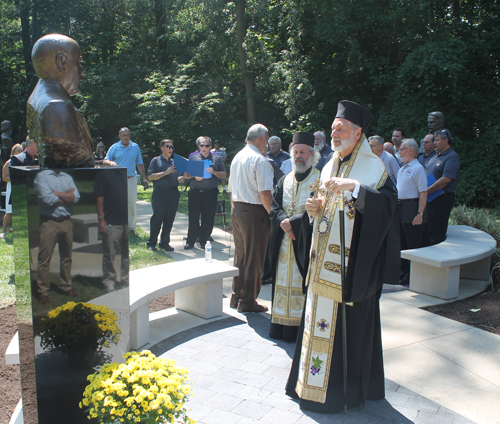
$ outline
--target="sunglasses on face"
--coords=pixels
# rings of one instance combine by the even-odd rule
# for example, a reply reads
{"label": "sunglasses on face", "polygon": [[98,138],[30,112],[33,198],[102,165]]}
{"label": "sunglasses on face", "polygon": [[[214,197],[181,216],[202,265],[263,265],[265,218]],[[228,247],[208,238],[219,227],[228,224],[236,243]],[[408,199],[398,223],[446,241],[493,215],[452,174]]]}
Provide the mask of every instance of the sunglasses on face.
{"label": "sunglasses on face", "polygon": [[202,145],[204,144],[200,145],[200,147],[204,148],[208,148],[212,146],[210,145]]}
{"label": "sunglasses on face", "polygon": [[169,149],[173,149],[174,147],[171,145],[165,145],[164,147]]}

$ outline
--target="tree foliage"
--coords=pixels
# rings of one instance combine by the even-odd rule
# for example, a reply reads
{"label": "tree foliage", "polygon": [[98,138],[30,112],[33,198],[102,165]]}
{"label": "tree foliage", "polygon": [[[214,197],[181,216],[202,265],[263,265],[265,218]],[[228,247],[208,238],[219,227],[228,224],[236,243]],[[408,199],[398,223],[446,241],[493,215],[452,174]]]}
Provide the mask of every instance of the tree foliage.
{"label": "tree foliage", "polygon": [[459,201],[486,206],[498,205],[500,197],[497,189],[499,152],[498,145],[500,106],[499,64],[500,34],[499,0],[432,0],[381,0],[373,3],[360,0],[271,0],[265,1],[216,0],[0,0],[2,13],[0,17],[0,119],[13,121],[15,142],[25,137],[25,103],[36,82],[29,56],[33,43],[41,36],[51,32],[67,34],[79,41],[87,72],[80,96],[74,100],[87,120],[95,140],[102,140],[108,147],[117,140],[118,128],[131,127],[133,138],[147,153],[158,154],[158,141],[167,137],[175,140],[177,153],[187,154],[195,149],[195,138],[202,134],[218,139],[233,154],[242,147],[248,124],[262,122],[288,146],[294,131],[320,129],[328,133],[338,100],[349,99],[365,104],[375,115],[368,135],[379,134],[389,141],[393,127],[404,126],[408,135],[419,141],[426,133],[426,118],[430,111],[441,110],[456,141],[454,146],[462,160],[462,175],[457,196]]}

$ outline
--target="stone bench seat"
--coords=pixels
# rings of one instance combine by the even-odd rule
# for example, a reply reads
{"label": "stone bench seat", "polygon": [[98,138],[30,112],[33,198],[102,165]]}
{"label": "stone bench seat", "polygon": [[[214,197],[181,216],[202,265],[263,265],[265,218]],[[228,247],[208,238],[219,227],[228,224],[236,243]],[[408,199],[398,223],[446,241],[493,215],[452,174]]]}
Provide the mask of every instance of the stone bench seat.
{"label": "stone bench seat", "polygon": [[131,349],[137,349],[148,343],[149,335],[149,301],[168,293],[175,291],[175,308],[188,312],[206,319],[222,315],[223,299],[223,278],[238,276],[238,268],[216,261],[208,262],[202,258],[159,265],[132,271],[130,273],[130,301]]}
{"label": "stone bench seat", "polygon": [[[175,292],[175,308],[182,310],[206,319],[222,315],[223,311],[223,278],[238,276],[238,268],[216,261],[208,262],[203,258],[157,265],[129,272],[130,315],[131,349],[137,350],[148,343],[149,337],[149,301],[171,292]],[[19,364],[19,349],[18,334],[16,333],[8,346],[5,357],[7,364]]]}
{"label": "stone bench seat", "polygon": [[463,225],[448,226],[447,240],[435,245],[417,249],[409,249],[401,252],[401,257],[411,261],[410,284],[410,290],[424,294],[448,300],[458,297],[460,279],[488,282],[490,277],[490,258],[496,247],[496,240],[488,234],[477,229]]}

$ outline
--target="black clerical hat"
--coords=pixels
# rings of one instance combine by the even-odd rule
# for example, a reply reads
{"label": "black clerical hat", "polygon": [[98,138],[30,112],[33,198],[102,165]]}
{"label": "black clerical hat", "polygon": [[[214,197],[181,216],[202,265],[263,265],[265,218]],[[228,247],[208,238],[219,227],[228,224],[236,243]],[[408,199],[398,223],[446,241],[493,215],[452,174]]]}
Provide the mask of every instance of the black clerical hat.
{"label": "black clerical hat", "polygon": [[343,100],[338,103],[338,107],[337,111],[336,118],[341,118],[346,119],[353,123],[362,127],[362,130],[365,134],[372,120],[373,116],[369,110],[362,106],[354,102],[346,100]]}
{"label": "black clerical hat", "polygon": [[308,132],[298,132],[293,134],[292,146],[293,145],[300,144],[304,144],[314,148],[314,142],[315,138],[314,135]]}

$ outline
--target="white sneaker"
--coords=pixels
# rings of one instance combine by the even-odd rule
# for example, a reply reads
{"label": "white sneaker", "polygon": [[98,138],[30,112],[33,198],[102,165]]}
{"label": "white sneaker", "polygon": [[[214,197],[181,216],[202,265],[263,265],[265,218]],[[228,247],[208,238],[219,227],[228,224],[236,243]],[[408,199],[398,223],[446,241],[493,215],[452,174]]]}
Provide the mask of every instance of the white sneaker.
{"label": "white sneaker", "polygon": [[3,239],[4,239],[6,235],[7,234],[3,232],[1,233],[0,234],[0,238]]}

